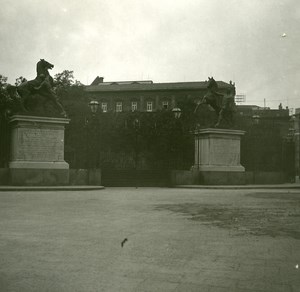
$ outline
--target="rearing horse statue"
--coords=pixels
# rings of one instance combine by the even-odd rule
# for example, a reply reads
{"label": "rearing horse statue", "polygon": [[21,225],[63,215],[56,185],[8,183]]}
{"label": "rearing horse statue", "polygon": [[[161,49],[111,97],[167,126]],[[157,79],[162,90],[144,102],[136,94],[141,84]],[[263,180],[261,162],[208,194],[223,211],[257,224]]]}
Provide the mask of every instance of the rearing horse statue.
{"label": "rearing horse statue", "polygon": [[52,101],[54,105],[60,113],[61,116],[66,117],[66,113],[55,92],[53,88],[53,79],[49,74],[48,70],[53,68],[55,66],[41,58],[36,67],[37,73],[36,79],[28,81],[23,81],[20,85],[15,88],[16,91],[20,97],[20,105],[22,110],[26,112],[29,110],[26,104],[29,99],[34,95],[39,95],[43,96]]}
{"label": "rearing horse statue", "polygon": [[218,117],[217,124],[216,122],[215,127],[219,127],[222,122],[225,121],[231,126],[233,125],[233,114],[235,110],[235,103],[234,99],[235,95],[235,87],[233,83],[231,88],[227,89],[225,94],[218,92],[218,85],[216,81],[215,81],[213,77],[208,77],[207,93],[203,97],[197,104],[196,109],[195,107],[194,114],[200,105],[205,104],[210,105],[214,110]]}

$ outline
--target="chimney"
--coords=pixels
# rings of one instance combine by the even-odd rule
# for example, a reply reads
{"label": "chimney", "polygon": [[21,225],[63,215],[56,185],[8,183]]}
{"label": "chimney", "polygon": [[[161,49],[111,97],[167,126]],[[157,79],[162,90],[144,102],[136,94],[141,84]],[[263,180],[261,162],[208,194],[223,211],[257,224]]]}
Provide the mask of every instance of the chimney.
{"label": "chimney", "polygon": [[103,83],[104,77],[101,77],[97,76],[93,82],[90,84],[93,86],[95,86],[99,84],[99,83]]}

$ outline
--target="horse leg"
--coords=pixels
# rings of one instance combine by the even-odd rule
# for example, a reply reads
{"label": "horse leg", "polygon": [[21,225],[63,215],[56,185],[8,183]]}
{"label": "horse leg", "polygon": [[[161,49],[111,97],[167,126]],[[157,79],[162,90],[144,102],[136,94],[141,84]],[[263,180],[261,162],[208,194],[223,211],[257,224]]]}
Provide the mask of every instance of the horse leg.
{"label": "horse leg", "polygon": [[20,99],[20,102],[19,102],[21,110],[25,112],[29,112],[28,111],[25,106],[24,103],[24,99]]}
{"label": "horse leg", "polygon": [[56,99],[54,100],[56,101],[54,101],[57,107],[58,108],[59,108],[61,112],[60,113],[63,117],[67,117],[66,111],[64,109],[61,103]]}
{"label": "horse leg", "polygon": [[194,115],[197,111],[199,106],[203,104],[207,104],[206,100],[202,100],[204,99],[200,100],[201,101],[197,102],[197,104],[194,110]]}
{"label": "horse leg", "polygon": [[218,120],[216,124],[215,123],[215,127],[218,127],[223,119],[224,117],[224,111],[222,108],[219,112],[218,116]]}
{"label": "horse leg", "polygon": [[54,92],[53,91],[51,95],[50,93],[50,97],[53,102],[57,108],[58,109],[60,110],[60,115],[64,116],[62,117],[67,117],[67,115],[62,105],[59,101],[58,98]]}
{"label": "horse leg", "polygon": [[24,90],[17,90],[17,92],[19,96],[19,102],[18,102],[20,106],[21,110],[21,111],[26,112],[28,112],[28,110],[25,105],[25,101],[26,101],[29,95],[29,92]]}
{"label": "horse leg", "polygon": [[232,110],[229,114],[228,119],[229,124],[231,127],[234,126],[234,116],[232,112]]}

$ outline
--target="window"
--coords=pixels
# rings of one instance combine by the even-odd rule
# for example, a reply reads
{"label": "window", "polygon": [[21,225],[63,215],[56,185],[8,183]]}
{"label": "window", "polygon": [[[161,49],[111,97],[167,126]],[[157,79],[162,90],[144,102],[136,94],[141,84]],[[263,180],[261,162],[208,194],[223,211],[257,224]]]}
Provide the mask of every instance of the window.
{"label": "window", "polygon": [[101,105],[102,112],[105,113],[107,112],[107,102],[102,102]]}
{"label": "window", "polygon": [[122,102],[117,102],[116,105],[116,112],[122,112]]}
{"label": "window", "polygon": [[137,103],[138,102],[134,101],[132,102],[131,103],[131,108],[132,112],[137,111]]}
{"label": "window", "polygon": [[168,109],[168,101],[163,101],[162,104],[162,108],[164,109]]}
{"label": "window", "polygon": [[148,103],[147,101],[147,112],[152,112],[153,108],[153,104],[150,100]]}

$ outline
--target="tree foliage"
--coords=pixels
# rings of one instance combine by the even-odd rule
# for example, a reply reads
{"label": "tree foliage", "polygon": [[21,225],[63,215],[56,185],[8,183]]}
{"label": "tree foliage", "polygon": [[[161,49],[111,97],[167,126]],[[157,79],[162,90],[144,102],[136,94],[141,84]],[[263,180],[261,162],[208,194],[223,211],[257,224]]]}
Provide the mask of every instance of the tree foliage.
{"label": "tree foliage", "polygon": [[12,101],[13,102],[8,93],[6,89],[7,85],[7,80],[8,78],[0,74],[0,114],[1,116],[5,116],[9,113],[8,112],[12,105]]}
{"label": "tree foliage", "polygon": [[3,86],[7,84],[8,83],[6,83],[8,78],[0,74],[0,87],[3,88]]}
{"label": "tree foliage", "polygon": [[54,85],[57,87],[67,87],[72,86],[74,82],[74,78],[73,71],[68,70],[64,70],[63,72],[55,74],[54,79]]}
{"label": "tree foliage", "polygon": [[55,74],[54,79],[54,86],[57,88],[67,88],[73,86],[82,86],[82,83],[74,78],[74,72],[70,70],[64,70],[63,72]]}

